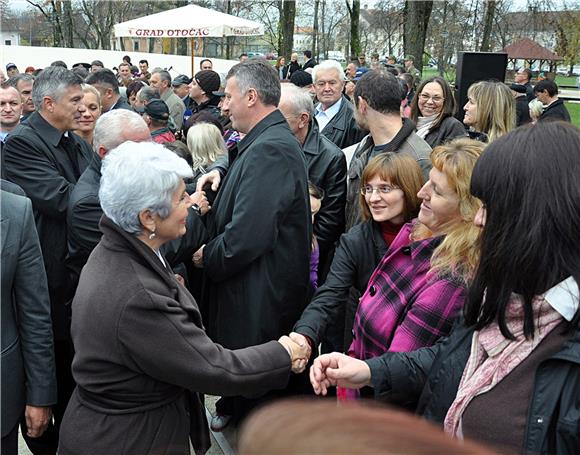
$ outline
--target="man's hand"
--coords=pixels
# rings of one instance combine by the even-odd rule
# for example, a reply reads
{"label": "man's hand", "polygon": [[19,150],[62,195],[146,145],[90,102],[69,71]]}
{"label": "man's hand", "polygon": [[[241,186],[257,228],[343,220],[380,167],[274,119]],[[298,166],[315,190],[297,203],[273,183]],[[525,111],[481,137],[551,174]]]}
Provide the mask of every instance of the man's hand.
{"label": "man's hand", "polygon": [[196,268],[202,268],[204,267],[203,262],[203,251],[205,247],[205,243],[195,252],[192,258],[193,263]]}
{"label": "man's hand", "polygon": [[339,386],[344,388],[357,389],[370,384],[371,376],[371,372],[366,362],[336,352],[329,354],[321,355],[315,359],[313,365],[310,370],[310,380],[316,394],[326,395],[329,386]]}
{"label": "man's hand", "polygon": [[196,192],[202,191],[205,186],[209,183],[211,183],[211,190],[217,193],[221,180],[221,174],[216,170],[215,170],[203,175],[199,178],[196,187]]}
{"label": "man's hand", "polygon": [[292,365],[292,372],[297,373],[301,373],[305,368],[308,362],[310,354],[310,347],[307,342],[305,346],[300,345],[287,336],[283,336],[277,341],[283,345],[288,352],[290,356]]}
{"label": "man's hand", "polygon": [[27,405],[25,409],[25,417],[27,428],[27,436],[34,438],[40,437],[46,429],[52,417],[52,412],[50,407],[40,407]]}

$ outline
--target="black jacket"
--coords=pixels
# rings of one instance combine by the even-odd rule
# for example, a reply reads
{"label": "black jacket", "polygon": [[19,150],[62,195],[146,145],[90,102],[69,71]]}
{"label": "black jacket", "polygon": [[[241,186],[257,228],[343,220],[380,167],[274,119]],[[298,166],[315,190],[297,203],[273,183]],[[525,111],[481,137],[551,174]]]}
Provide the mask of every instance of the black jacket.
{"label": "black jacket", "polygon": [[[89,166],[81,176],[70,197],[67,216],[68,248],[67,264],[72,276],[71,280],[76,287],[82,267],[86,264],[89,256],[101,239],[102,233],[99,227],[99,223],[103,214],[98,193],[100,188],[101,172],[101,159],[93,152],[93,158]],[[175,268],[179,264],[186,261],[190,262],[194,252],[207,240],[206,230],[197,214],[191,209],[187,222],[187,230],[185,235],[163,245],[161,250],[171,266]]]}
{"label": "black jacket", "polygon": [[436,146],[441,145],[454,139],[460,137],[467,137],[467,132],[465,126],[453,116],[447,116],[441,123],[438,128],[429,131],[429,133],[425,136],[424,140],[428,143],[431,148],[435,148]]}
{"label": "black jacket", "polygon": [[539,121],[562,121],[571,122],[570,116],[564,104],[563,100],[558,99],[546,107],[543,112],[539,118]]}
{"label": "black jacket", "polygon": [[280,112],[276,110],[260,121],[229,153],[229,169],[221,185],[207,222],[210,240],[204,248],[203,259],[207,279],[204,297],[210,311],[208,332],[213,340],[229,348],[241,348],[261,343],[289,333],[306,305],[309,286],[309,264],[312,230],[305,161],[300,146]]}
{"label": "black jacket", "polygon": [[523,93],[515,98],[516,106],[516,127],[526,124],[531,122],[531,118],[529,112],[529,107],[527,97]]}
{"label": "black jacket", "polygon": [[302,70],[304,70],[304,71],[309,68],[314,68],[315,65],[316,67],[316,63],[312,58],[305,61],[305,62],[302,66]]}
{"label": "black jacket", "polygon": [[359,129],[353,116],[353,108],[351,102],[343,94],[342,101],[339,111],[337,113],[324,128],[321,133],[337,146],[342,149],[359,142],[366,134],[366,132]]}
{"label": "black jacket", "polygon": [[110,110],[123,109],[133,111],[133,109],[129,103],[128,103],[124,97],[120,97],[117,101],[111,108]]}
{"label": "black jacket", "polygon": [[[473,329],[458,322],[450,335],[433,346],[408,353],[389,353],[367,361],[370,368],[376,398],[403,405],[414,403],[420,397],[416,411],[429,420],[442,424],[449,408],[455,398],[462,375],[470,353]],[[565,343],[560,352],[542,362],[536,371],[533,391],[528,412],[524,444],[525,453],[576,454],[580,445],[580,407],[580,330],[577,326],[574,337]]]}
{"label": "black jacket", "polygon": [[346,159],[344,153],[328,139],[319,133],[318,126],[315,120],[311,120],[308,134],[302,148],[306,159],[308,176],[309,181],[324,191],[324,196],[320,210],[315,218],[314,231],[320,246],[320,253],[319,270],[326,270],[330,264],[328,262],[334,249],[335,242],[339,239],[345,228],[346,180]]}
{"label": "black jacket", "polygon": [[525,86],[526,90],[526,98],[528,103],[534,99],[536,98],[536,97],[533,91],[533,87],[531,83],[529,81],[525,84],[522,84]]}
{"label": "black jacket", "polygon": [[[310,303],[303,313],[300,319],[295,325],[293,330],[309,337],[316,347],[322,341],[329,327],[349,325],[344,332],[349,334],[353,321],[343,321],[344,314],[355,315],[356,307],[346,312],[344,307],[352,302],[349,298],[349,291],[353,286],[361,295],[366,289],[369,278],[386,252],[388,247],[381,234],[379,225],[371,219],[353,227],[341,237],[325,283],[319,287]],[[344,348],[348,348],[353,338],[344,339]]]}
{"label": "black jacket", "polygon": [[19,185],[32,201],[47,277],[51,302],[55,339],[68,339],[68,310],[64,304],[72,298],[72,288],[65,265],[65,258],[67,253],[66,220],[67,209],[70,195],[78,179],[89,163],[94,153],[87,143],[74,134],[68,133],[71,145],[68,153],[63,138],[63,133],[50,125],[39,113],[35,112],[31,115],[26,123],[20,125],[9,135],[5,149],[5,171],[7,179]]}
{"label": "black jacket", "polygon": [[286,77],[287,76],[288,80],[294,72],[302,69],[300,64],[297,62],[291,61],[287,66],[288,69]]}

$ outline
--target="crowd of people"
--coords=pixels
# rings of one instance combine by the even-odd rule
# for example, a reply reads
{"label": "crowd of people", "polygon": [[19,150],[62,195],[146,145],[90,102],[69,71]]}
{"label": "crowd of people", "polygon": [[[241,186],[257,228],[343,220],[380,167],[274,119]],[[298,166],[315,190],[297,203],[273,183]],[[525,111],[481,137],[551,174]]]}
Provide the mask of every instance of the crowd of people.
{"label": "crowd of people", "polygon": [[[574,453],[580,446],[579,246],[580,218],[580,131],[572,124],[553,80],[532,83],[529,69],[518,71],[513,85],[487,79],[470,85],[466,106],[457,106],[452,86],[440,76],[420,80],[411,55],[401,65],[362,55],[344,68],[333,59],[316,63],[307,50],[300,65],[297,53],[272,63],[243,54],[225,76],[214,71],[211,59],[203,59],[193,77],[150,67],[145,59],[135,67],[128,56],[113,70],[96,61],[68,69],[64,61],[22,73],[11,63],[0,86],[2,262],[2,453],[16,453],[19,428],[32,454],[188,453],[206,453],[211,443],[208,432],[241,427],[240,453],[312,452],[333,454],[339,446],[358,453],[358,443],[378,451],[397,444],[409,453],[432,444],[447,452]],[[286,402],[247,421],[250,412],[279,398],[308,397],[298,404]],[[214,417],[206,421],[204,394],[219,395]],[[398,411],[364,410],[362,398],[391,405]],[[338,400],[344,406],[331,421],[326,406]],[[308,423],[303,427],[291,424],[280,408]],[[425,429],[421,438],[404,429],[412,424]],[[413,410],[433,425],[402,414]],[[356,433],[349,437],[349,419],[357,420]],[[401,430],[378,431],[377,421]]]}

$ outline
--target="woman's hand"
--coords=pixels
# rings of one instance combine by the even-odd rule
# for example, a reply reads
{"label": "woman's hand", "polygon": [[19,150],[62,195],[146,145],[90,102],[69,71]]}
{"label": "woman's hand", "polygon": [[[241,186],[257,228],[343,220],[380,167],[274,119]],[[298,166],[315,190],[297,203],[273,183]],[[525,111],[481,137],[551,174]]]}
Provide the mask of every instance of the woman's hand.
{"label": "woman's hand", "polygon": [[357,389],[370,384],[371,374],[370,369],[365,362],[336,352],[334,353],[322,355],[316,358],[313,365],[310,370],[310,380],[316,394],[326,395],[329,386],[339,386],[344,388]]}
{"label": "woman's hand", "polygon": [[207,199],[206,195],[204,191],[197,191],[189,196],[192,203],[192,207],[197,210],[200,215],[205,215],[211,208]]}

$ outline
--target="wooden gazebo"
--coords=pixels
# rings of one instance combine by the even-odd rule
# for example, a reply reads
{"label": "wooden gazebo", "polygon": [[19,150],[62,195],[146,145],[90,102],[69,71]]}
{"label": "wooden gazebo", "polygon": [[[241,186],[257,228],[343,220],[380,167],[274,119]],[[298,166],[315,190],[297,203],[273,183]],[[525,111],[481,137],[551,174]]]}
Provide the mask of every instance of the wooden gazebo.
{"label": "wooden gazebo", "polygon": [[515,70],[516,60],[525,60],[530,67],[537,61],[539,62],[540,69],[544,63],[549,63],[551,72],[553,71],[553,67],[556,62],[565,60],[552,51],[544,47],[538,43],[528,38],[524,38],[507,46],[502,50],[508,54],[508,63],[511,62]]}

